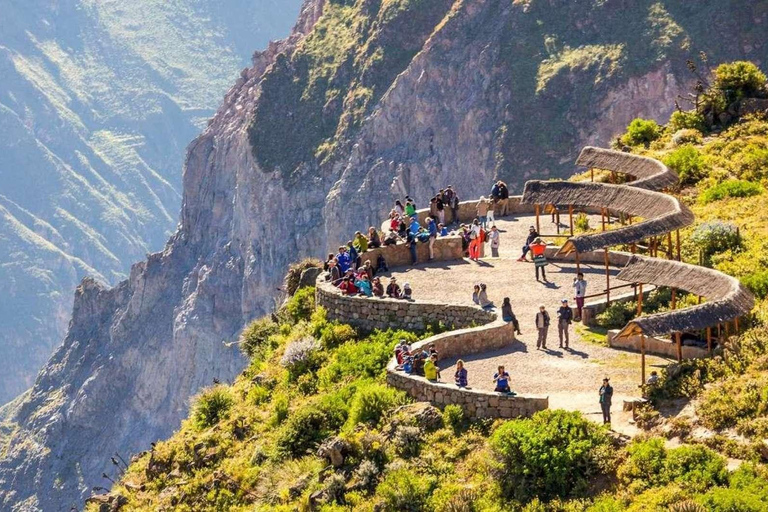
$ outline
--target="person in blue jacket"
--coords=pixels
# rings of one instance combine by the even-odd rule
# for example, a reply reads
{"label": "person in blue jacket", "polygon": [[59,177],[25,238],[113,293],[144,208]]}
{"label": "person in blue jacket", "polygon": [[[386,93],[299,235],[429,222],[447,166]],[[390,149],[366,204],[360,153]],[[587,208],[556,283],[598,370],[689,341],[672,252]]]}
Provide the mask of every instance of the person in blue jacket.
{"label": "person in blue jacket", "polygon": [[350,268],[350,257],[347,251],[345,246],[339,246],[339,252],[336,257],[338,268],[339,266],[340,274],[342,277]]}
{"label": "person in blue jacket", "polygon": [[359,290],[361,294],[367,297],[371,297],[373,295],[371,283],[367,275],[363,275],[363,276],[355,281],[355,285]]}
{"label": "person in blue jacket", "polygon": [[421,225],[419,224],[418,220],[415,215],[411,220],[409,227],[409,233],[413,235],[413,236],[417,236],[419,233],[421,229]]}
{"label": "person in blue jacket", "polygon": [[359,255],[357,250],[354,246],[353,242],[350,240],[347,244],[347,248],[350,260],[350,268],[355,271],[359,265]]}
{"label": "person in blue jacket", "polygon": [[443,237],[449,235],[449,231],[445,225],[443,224],[438,224],[438,228],[439,236]]}
{"label": "person in blue jacket", "polygon": [[434,249],[433,249],[435,241],[438,235],[438,231],[437,224],[434,218],[430,217],[426,218],[427,229],[429,233],[429,259],[430,261],[434,259]]}

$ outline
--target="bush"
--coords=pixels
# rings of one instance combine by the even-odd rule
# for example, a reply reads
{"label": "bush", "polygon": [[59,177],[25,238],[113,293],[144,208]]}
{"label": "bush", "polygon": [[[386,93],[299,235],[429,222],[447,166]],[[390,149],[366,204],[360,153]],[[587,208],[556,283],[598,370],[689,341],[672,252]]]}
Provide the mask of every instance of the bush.
{"label": "bush", "polygon": [[659,138],[662,132],[661,128],[656,121],[636,118],[627,126],[627,131],[622,137],[622,143],[632,146],[643,144],[647,146],[652,142]]}
{"label": "bush", "polygon": [[388,410],[405,403],[406,399],[404,393],[389,387],[383,384],[371,383],[358,390],[351,402],[348,422],[353,427],[361,423],[377,424]]}
{"label": "bush", "polygon": [[385,510],[393,510],[409,512],[419,512],[426,509],[427,501],[432,490],[433,484],[431,480],[420,476],[408,469],[398,469],[388,473],[382,482],[377,486],[376,494],[384,500]]}
{"label": "bush", "polygon": [[595,424],[583,418],[579,413],[560,410],[546,410],[536,414],[530,419],[515,420],[504,423],[492,435],[490,443],[499,461],[499,480],[506,496],[521,501],[527,501],[536,497],[546,500],[557,497],[577,496],[584,494],[588,486],[590,477],[599,472],[595,459],[595,450],[608,443],[605,433]]}
{"label": "bush", "polygon": [[614,329],[623,327],[636,316],[635,302],[620,302],[614,301],[608,306],[604,312],[596,316],[596,321],[599,326],[608,329]]}
{"label": "bush", "polygon": [[289,370],[289,379],[294,380],[303,374],[310,371],[314,371],[320,366],[321,360],[319,352],[319,344],[312,337],[306,337],[290,343],[286,348],[281,360],[281,365]]}
{"label": "bush", "polygon": [[393,353],[389,343],[383,343],[369,340],[341,345],[333,355],[330,363],[325,365],[320,371],[318,377],[321,383],[326,386],[346,378],[375,378],[383,375],[386,365]]}
{"label": "bush", "polygon": [[683,145],[668,154],[664,159],[664,163],[672,170],[676,172],[679,176],[681,184],[686,185],[692,185],[703,179],[706,175],[704,161],[698,150],[693,145]]}
{"label": "bush", "polygon": [[288,295],[293,295],[297,291],[302,273],[309,268],[323,268],[323,262],[315,258],[306,258],[290,265],[287,273],[284,279],[284,287]]}
{"label": "bush", "polygon": [[265,317],[251,323],[243,332],[240,339],[240,348],[245,355],[250,358],[254,358],[272,335],[279,333],[279,325],[269,317]]}
{"label": "bush", "polygon": [[193,419],[198,428],[209,428],[215,425],[224,418],[234,403],[229,386],[218,385],[205,391],[197,398],[193,407]]}
{"label": "bush", "polygon": [[589,222],[589,217],[583,212],[579,212],[576,217],[574,221],[574,226],[577,231],[584,232],[589,231],[590,227]]}
{"label": "bush", "polygon": [[660,438],[653,438],[643,441],[634,441],[627,449],[628,458],[618,469],[618,478],[635,494],[647,488],[661,486],[667,483],[663,473],[666,456],[666,451],[664,447],[664,441]]}
{"label": "bush", "polygon": [[396,430],[393,440],[393,444],[398,455],[405,458],[410,458],[419,454],[421,442],[421,428],[414,426],[401,425]]}
{"label": "bush", "polygon": [[315,309],[315,287],[306,287],[299,290],[289,299],[284,308],[285,312],[293,323],[303,320],[309,320]]}
{"label": "bush", "polygon": [[768,270],[755,272],[746,276],[741,279],[742,284],[745,286],[760,299],[765,299],[768,295]]}
{"label": "bush", "polygon": [[363,460],[356,469],[354,473],[356,479],[360,487],[368,490],[373,488],[377,483],[379,475],[379,470],[375,463],[369,460]]}
{"label": "bush", "polygon": [[339,426],[338,418],[317,406],[310,405],[302,408],[290,415],[278,434],[276,441],[278,452],[281,456],[298,457],[304,455],[308,452],[313,450]]}
{"label": "bush", "polygon": [[725,181],[707,189],[700,195],[699,201],[703,204],[707,204],[716,201],[731,197],[749,197],[761,194],[763,189],[759,184],[747,181],[734,179]]}
{"label": "bush", "polygon": [[680,130],[686,130],[691,129],[703,133],[706,129],[705,121],[703,115],[695,111],[682,111],[676,110],[671,116],[669,122],[669,127],[672,132],[676,132]]}
{"label": "bush", "polygon": [[766,83],[766,76],[754,63],[747,61],[736,61],[729,63],[724,63],[718,66],[714,72],[715,78],[713,86],[725,95],[729,103],[745,97],[751,97],[763,91]]}
{"label": "bush", "polygon": [[732,224],[720,221],[713,221],[700,224],[693,232],[690,238],[691,242],[702,252],[705,259],[704,264],[709,263],[712,255],[730,250],[736,250],[742,245],[737,227]]}
{"label": "bush", "polygon": [[353,340],[357,337],[357,333],[350,325],[334,322],[327,325],[321,330],[320,341],[326,349],[331,349]]}
{"label": "bush", "polygon": [[702,141],[702,134],[698,130],[692,129],[682,129],[675,132],[672,137],[672,141],[675,146],[679,146],[696,144],[700,144]]}
{"label": "bush", "polygon": [[459,431],[464,424],[465,418],[463,409],[459,405],[451,404],[445,407],[443,411],[443,422],[446,427],[452,429],[455,433]]}

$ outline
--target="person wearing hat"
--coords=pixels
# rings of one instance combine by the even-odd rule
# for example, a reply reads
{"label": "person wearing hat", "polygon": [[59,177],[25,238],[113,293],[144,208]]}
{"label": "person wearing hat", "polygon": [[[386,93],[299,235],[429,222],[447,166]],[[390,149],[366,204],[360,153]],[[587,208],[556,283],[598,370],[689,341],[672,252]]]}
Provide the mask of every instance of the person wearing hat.
{"label": "person wearing hat", "polygon": [[573,317],[572,312],[567,299],[561,299],[561,305],[557,312],[558,324],[559,345],[562,349],[565,342],[565,348],[569,349],[569,328]]}
{"label": "person wearing hat", "polygon": [[403,288],[401,298],[407,300],[411,300],[412,298],[412,290],[409,283],[405,282]]}
{"label": "person wearing hat", "polygon": [[611,422],[610,410],[613,393],[613,389],[611,385],[608,377],[605,377],[599,391],[599,402],[601,407],[603,418],[603,423],[609,425]]}
{"label": "person wearing hat", "polygon": [[533,259],[535,267],[536,280],[539,281],[539,273],[541,270],[541,278],[545,283],[548,282],[546,277],[545,268],[548,263],[545,256],[546,245],[541,238],[537,237],[530,246],[531,253],[533,254]]}
{"label": "person wearing hat", "polygon": [[401,293],[401,289],[397,283],[396,277],[392,277],[386,289],[386,293],[388,297],[396,299],[400,298]]}
{"label": "person wearing hat", "polygon": [[529,226],[529,233],[526,240],[525,244],[522,249],[522,253],[520,257],[517,261],[526,261],[526,256],[530,249],[530,245],[532,244],[535,239],[539,237],[539,235],[534,226]]}
{"label": "person wearing hat", "polygon": [[546,350],[546,343],[549,325],[550,325],[550,316],[543,304],[539,306],[539,311],[536,315],[535,324],[538,331],[537,345],[537,349],[542,348]]}

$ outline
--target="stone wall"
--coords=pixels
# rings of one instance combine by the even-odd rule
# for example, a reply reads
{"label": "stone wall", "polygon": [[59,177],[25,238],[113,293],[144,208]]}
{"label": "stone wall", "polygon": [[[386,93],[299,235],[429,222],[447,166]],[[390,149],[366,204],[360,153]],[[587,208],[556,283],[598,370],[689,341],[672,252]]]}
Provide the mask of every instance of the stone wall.
{"label": "stone wall", "polygon": [[[379,254],[383,255],[387,263],[390,268],[411,265],[411,257],[409,247],[404,243],[399,243],[395,245],[384,246],[376,249],[371,249],[360,255],[362,262],[369,261],[375,267]],[[461,259],[463,255],[461,236],[446,236],[437,238],[434,243],[433,248],[435,256],[435,261],[447,261]],[[428,260],[429,256],[429,250],[428,243],[417,243],[417,256],[419,262],[424,262]]]}
{"label": "stone wall", "polygon": [[330,320],[337,320],[365,330],[382,329],[405,329],[415,331],[423,331],[432,323],[441,322],[448,327],[461,328],[478,324],[485,324],[495,319],[496,314],[474,306],[450,305],[419,300],[410,301],[393,299],[343,295],[321,275],[316,284],[316,303],[324,307]]}
{"label": "stone wall", "polygon": [[[475,418],[497,417],[502,418],[529,417],[537,412],[548,408],[548,398],[515,396],[475,389],[459,388],[453,384],[453,375],[442,374],[443,382],[433,383],[420,376],[410,375],[396,369],[397,363],[393,357],[387,368],[387,381],[389,385],[405,391],[416,400],[428,401],[438,406],[443,406],[453,404],[461,406],[467,416]],[[437,335],[415,344],[412,348],[417,349],[434,344],[441,360],[456,358],[466,355],[504,348],[515,342],[513,326],[499,319],[489,324],[479,327],[459,330]],[[469,375],[469,387],[478,376]]]}
{"label": "stone wall", "polygon": [[[645,336],[645,349],[646,353],[673,358],[677,358],[677,348],[676,343],[671,340]],[[609,346],[613,348],[628,350],[635,352],[641,352],[641,336],[617,337],[619,330],[609,330],[606,336]],[[707,350],[699,347],[682,345],[682,355],[684,359],[701,358],[707,356]]]}

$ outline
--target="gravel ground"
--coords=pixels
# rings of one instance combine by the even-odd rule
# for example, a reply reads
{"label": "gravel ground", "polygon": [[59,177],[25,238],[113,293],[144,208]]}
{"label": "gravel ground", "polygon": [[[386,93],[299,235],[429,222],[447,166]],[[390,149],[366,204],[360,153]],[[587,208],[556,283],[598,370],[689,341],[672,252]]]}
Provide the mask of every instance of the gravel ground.
{"label": "gravel ground", "polygon": [[[499,364],[504,364],[511,377],[511,388],[520,395],[549,396],[550,407],[581,411],[597,421],[601,421],[598,392],[603,376],[609,376],[614,387],[614,428],[628,434],[634,433],[634,427],[628,424],[628,414],[619,414],[623,399],[639,396],[640,354],[617,350],[582,341],[572,325],[570,336],[570,350],[559,349],[555,313],[562,298],[573,299],[572,281],[575,274],[575,265],[566,263],[552,263],[546,267],[550,283],[536,282],[533,263],[516,261],[530,225],[534,223],[534,216],[521,216],[514,219],[507,218],[496,221],[501,233],[500,258],[485,258],[478,262],[467,260],[452,262],[426,263],[393,272],[401,283],[409,282],[414,291],[414,297],[457,304],[470,304],[473,284],[482,282],[487,284],[489,298],[500,307],[503,297],[509,297],[523,333],[515,343],[503,350],[463,357],[468,370],[470,387],[493,390],[492,376]],[[533,322],[540,303],[546,306],[553,320],[549,333],[546,351],[536,349],[537,332]],[[589,285],[588,294],[604,289],[604,269],[598,266],[581,265]],[[445,381],[451,379],[456,360],[439,361]],[[648,372],[653,367],[663,367],[671,361],[655,356],[647,356]],[[542,230],[547,233],[555,232],[547,217],[542,216]]]}

